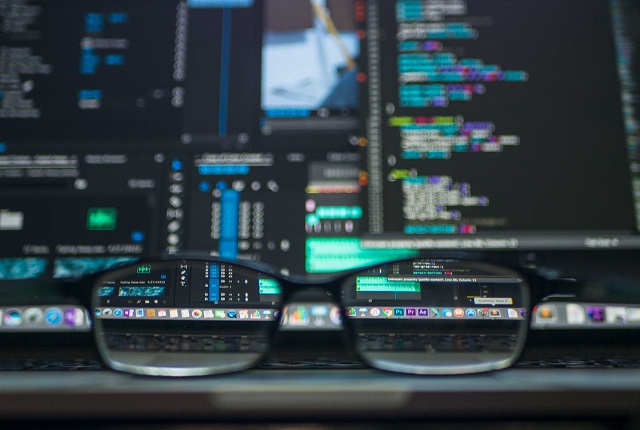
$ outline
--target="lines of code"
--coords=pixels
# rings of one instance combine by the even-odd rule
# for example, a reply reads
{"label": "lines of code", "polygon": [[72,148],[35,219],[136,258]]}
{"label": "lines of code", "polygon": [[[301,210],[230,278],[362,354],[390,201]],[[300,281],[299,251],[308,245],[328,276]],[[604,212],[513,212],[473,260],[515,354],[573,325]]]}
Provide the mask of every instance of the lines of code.
{"label": "lines of code", "polygon": [[29,31],[29,26],[37,19],[42,12],[41,6],[30,6],[26,0],[3,0],[0,5],[0,32],[7,40],[15,40],[14,44],[8,44],[3,40],[0,50],[0,118],[40,118],[41,112],[29,95],[35,88],[34,76],[48,75],[52,73],[52,67],[29,46],[20,43],[21,39],[39,38],[38,33]]}
{"label": "lines of code", "polygon": [[453,152],[490,152],[494,153],[501,152],[505,146],[514,146],[519,144],[520,140],[518,136],[512,135],[494,135],[495,125],[487,121],[465,122],[463,116],[437,116],[433,117],[390,117],[388,126],[400,128],[401,141],[401,155],[403,159],[450,159]]}
{"label": "lines of code", "polygon": [[[481,36],[481,32],[472,22],[483,22],[477,18],[469,19],[466,0],[401,0],[396,3],[397,42],[398,108],[411,112],[417,109],[442,109],[455,106],[459,103],[471,103],[475,97],[485,95],[493,85],[516,85],[529,79],[528,71],[520,70],[504,70],[499,64],[487,64],[482,58],[464,57],[465,50],[460,44],[474,44]],[[471,186],[458,172],[426,176],[421,173],[422,169],[394,169],[389,178],[392,182],[401,179],[405,225],[402,230],[406,234],[476,234],[476,224],[464,220],[463,210],[469,208],[481,208],[489,206],[489,197],[482,195],[475,196],[471,192]],[[456,153],[501,153],[505,147],[519,145],[521,137],[511,134],[496,134],[495,122],[484,120],[467,121],[463,114],[435,116],[390,116],[388,126],[399,130],[401,160],[448,160]]]}
{"label": "lines of code", "polygon": [[149,138],[153,136],[179,136],[179,111],[184,105],[185,92],[182,82],[185,78],[186,42],[188,23],[188,11],[186,0],[169,0],[122,2],[73,0],[55,1],[29,0],[0,0],[0,118],[7,121],[0,126],[0,139],[56,139],[60,143],[73,139],[125,137]]}
{"label": "lines of code", "polygon": [[[384,159],[388,167],[385,184],[387,208],[402,208],[402,224],[391,222],[384,228],[412,235],[465,235],[477,233],[478,226],[491,227],[502,226],[509,221],[505,216],[490,210],[490,197],[497,188],[479,174],[486,169],[485,161],[499,161],[503,153],[517,150],[522,138],[511,129],[512,123],[501,125],[502,114],[494,108],[486,109],[479,106],[501,106],[498,101],[511,94],[510,88],[518,89],[529,80],[529,71],[516,68],[521,63],[512,61],[495,43],[495,27],[504,24],[491,8],[476,7],[470,12],[468,0],[397,0],[394,7],[396,36],[395,45],[396,101],[386,103],[385,140],[394,142]],[[480,191],[475,194],[471,192],[472,184]],[[511,61],[506,68],[501,63]]]}
{"label": "lines of code", "polygon": [[[104,13],[90,12],[85,14],[84,19],[84,29],[87,36],[81,41],[80,73],[87,75],[95,75],[100,67],[117,67],[125,65],[125,56],[124,51],[128,48],[130,43],[127,38],[114,38],[94,37],[100,36],[110,27],[126,25],[129,20],[129,14],[125,12],[118,12]],[[100,56],[99,51],[107,51]]]}
{"label": "lines of code", "polygon": [[471,184],[454,182],[450,176],[419,176],[403,178],[402,189],[405,202],[403,210],[405,218],[410,221],[450,221],[445,223],[429,224],[409,224],[404,227],[404,233],[411,234],[470,234],[475,233],[476,229],[474,225],[463,224],[457,223],[462,217],[462,212],[456,208],[489,206],[489,199],[485,196],[475,196],[471,194]]}
{"label": "lines of code", "polygon": [[528,72],[520,70],[503,70],[499,65],[485,64],[481,58],[460,58],[453,52],[448,52],[448,46],[444,41],[467,39],[477,39],[480,35],[480,31],[467,22],[441,22],[450,15],[463,19],[467,12],[466,1],[449,2],[442,0],[417,1],[413,0],[402,0],[397,3],[396,17],[398,24],[398,80],[399,102],[401,107],[446,107],[451,102],[470,102],[475,95],[485,94],[489,83],[504,82],[516,83],[528,81]]}

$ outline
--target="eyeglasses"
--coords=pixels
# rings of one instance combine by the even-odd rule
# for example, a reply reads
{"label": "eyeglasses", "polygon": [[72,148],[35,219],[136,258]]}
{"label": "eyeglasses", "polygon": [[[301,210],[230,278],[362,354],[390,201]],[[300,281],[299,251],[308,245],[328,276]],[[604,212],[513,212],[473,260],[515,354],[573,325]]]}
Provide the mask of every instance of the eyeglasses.
{"label": "eyeglasses", "polygon": [[517,360],[523,348],[529,323],[529,292],[527,278],[519,271],[497,264],[454,258],[412,258],[327,276],[313,281],[305,277],[280,275],[274,269],[264,265],[216,260],[160,260],[140,262],[105,272],[92,281],[90,303],[96,342],[103,361],[113,369],[136,374],[168,376],[192,376],[230,373],[255,367],[267,356],[283,319],[289,317],[288,306],[299,292],[311,289],[324,290],[338,312],[333,316],[342,320],[343,332],[354,352],[363,362],[377,369],[414,374],[459,374],[481,372],[508,367]]}

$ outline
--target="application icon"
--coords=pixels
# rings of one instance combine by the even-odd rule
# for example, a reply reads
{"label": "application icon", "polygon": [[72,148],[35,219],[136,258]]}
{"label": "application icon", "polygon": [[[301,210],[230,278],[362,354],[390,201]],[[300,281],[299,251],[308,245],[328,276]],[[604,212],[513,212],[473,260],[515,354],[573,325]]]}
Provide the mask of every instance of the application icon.
{"label": "application icon", "polygon": [[239,318],[242,319],[249,319],[249,311],[247,310],[239,310]]}
{"label": "application icon", "polygon": [[476,316],[477,315],[477,311],[474,309],[468,308],[470,309],[466,309],[465,314],[467,317],[472,318]]}
{"label": "application icon", "polygon": [[330,309],[329,314],[329,319],[333,324],[337,326],[341,326],[342,325],[342,321],[340,309],[336,306],[332,306]]}
{"label": "application icon", "polygon": [[536,322],[542,324],[546,324],[553,323],[557,322],[558,315],[557,310],[554,304],[543,304],[536,308],[535,317]]}
{"label": "application icon", "polygon": [[180,313],[181,318],[189,318],[190,314],[189,310],[187,309],[182,309],[181,308]]}
{"label": "application icon", "polygon": [[627,308],[627,321],[632,322],[640,322],[640,308]]}
{"label": "application icon", "polygon": [[611,324],[624,324],[626,321],[626,308],[618,306],[606,306],[606,321]]}
{"label": "application icon", "polygon": [[605,321],[605,309],[603,306],[599,306],[595,305],[596,306],[587,306],[586,309],[587,316],[589,320],[593,322],[600,323]]}
{"label": "application icon", "polygon": [[494,318],[502,317],[501,316],[501,311],[497,309],[491,309],[489,312],[489,317]]}
{"label": "application icon", "polygon": [[310,311],[312,316],[327,316],[329,312],[328,306],[322,305],[315,305],[311,307]]}
{"label": "application icon", "polygon": [[95,309],[94,312],[94,316],[97,317],[101,317],[103,312],[102,309]]}
{"label": "application icon", "polygon": [[453,313],[454,313],[454,316],[460,318],[458,317],[463,317],[465,315],[465,311],[464,310],[460,308],[456,308]]}
{"label": "application icon", "polygon": [[115,310],[114,308],[113,315],[116,317],[122,317],[124,315],[124,311],[122,309],[116,308]]}
{"label": "application icon", "polygon": [[43,310],[37,307],[33,307],[25,310],[23,315],[25,324],[32,325],[39,325],[43,323],[44,319],[44,314]]}
{"label": "application icon", "polygon": [[394,308],[393,311],[393,315],[398,317],[403,316],[405,315],[405,311],[404,308]]}
{"label": "application icon", "polygon": [[250,319],[260,319],[261,317],[261,312],[259,310],[255,310],[250,313]]}
{"label": "application icon", "polygon": [[44,318],[46,324],[53,327],[58,326],[62,323],[64,316],[62,309],[55,307],[45,309]]}
{"label": "application icon", "polygon": [[417,315],[420,317],[428,317],[429,315],[429,309],[427,308],[418,308],[417,311]]}
{"label": "application icon", "polygon": [[370,313],[371,316],[376,317],[380,316],[381,312],[379,308],[371,308],[369,313]]}
{"label": "application icon", "polygon": [[369,310],[367,308],[362,307],[358,309],[358,311],[361,317],[365,317]]}
{"label": "application icon", "polygon": [[128,309],[124,309],[123,312],[123,316],[128,318],[129,317],[133,316],[133,314],[132,310]]}
{"label": "application icon", "polygon": [[567,324],[585,324],[587,320],[587,316],[585,310],[581,305],[570,303],[566,305]]}
{"label": "application icon", "polygon": [[355,317],[357,316],[357,312],[356,308],[349,308],[347,311],[347,316],[350,317]]}
{"label": "application icon", "polygon": [[227,311],[227,317],[230,318],[237,318],[237,312],[232,310],[231,311]]}
{"label": "application icon", "polygon": [[448,309],[442,309],[441,312],[442,316],[449,318],[453,316],[453,311],[447,308]]}
{"label": "application icon", "polygon": [[224,310],[215,310],[214,313],[214,317],[218,319],[223,319],[227,316],[226,315]]}
{"label": "application icon", "polygon": [[213,310],[208,309],[203,312],[204,319],[213,319],[214,317],[214,315]]}
{"label": "application icon", "polygon": [[156,312],[155,309],[147,309],[147,310],[146,314],[148,318],[152,318],[156,316]]}
{"label": "application icon", "polygon": [[429,311],[431,316],[436,317],[436,318],[441,316],[440,311],[436,308],[430,308]]}
{"label": "application icon", "polygon": [[295,308],[289,307],[289,318],[288,323],[293,326],[308,326],[310,323],[310,318],[308,310],[305,306],[295,306]]}
{"label": "application icon", "polygon": [[141,318],[145,316],[145,310],[141,308],[134,311],[136,311],[135,314],[136,318]]}
{"label": "application icon", "polygon": [[169,313],[170,318],[178,318],[179,314],[177,309],[171,309],[170,308]]}
{"label": "application icon", "polygon": [[23,316],[22,312],[18,309],[10,309],[5,312],[3,320],[5,325],[11,327],[15,327],[21,325],[23,322]]}
{"label": "application icon", "polygon": [[387,317],[391,317],[393,314],[393,310],[389,308],[384,308],[383,310],[383,314]]}
{"label": "application icon", "polygon": [[289,308],[290,307],[286,306],[284,308],[283,306],[280,323],[282,325],[288,325],[289,315]]}
{"label": "application icon", "polygon": [[406,315],[411,317],[415,317],[417,315],[417,311],[416,308],[406,308],[405,311]]}
{"label": "application icon", "polygon": [[203,314],[201,310],[197,309],[192,311],[192,317],[197,319],[202,318]]}
{"label": "application icon", "polygon": [[508,318],[516,319],[519,318],[519,313],[516,309],[512,309],[511,308],[507,309]]}
{"label": "application icon", "polygon": [[159,309],[157,313],[158,313],[158,317],[167,317],[167,313],[166,309]]}
{"label": "application icon", "polygon": [[112,315],[113,313],[112,309],[108,308],[106,308],[102,310],[103,316],[108,317]]}
{"label": "application icon", "polygon": [[64,321],[66,325],[73,327],[82,326],[84,323],[84,313],[81,309],[77,308],[66,308],[64,311]]}

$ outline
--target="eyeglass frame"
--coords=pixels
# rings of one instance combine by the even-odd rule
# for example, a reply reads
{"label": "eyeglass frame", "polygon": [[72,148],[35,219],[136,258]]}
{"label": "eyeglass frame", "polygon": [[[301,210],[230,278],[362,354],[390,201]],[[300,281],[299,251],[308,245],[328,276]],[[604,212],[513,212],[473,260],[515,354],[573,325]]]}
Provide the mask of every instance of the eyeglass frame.
{"label": "eyeglass frame", "polygon": [[[446,255],[433,256],[427,255],[379,262],[343,271],[320,275],[319,279],[305,275],[280,273],[274,266],[248,260],[232,260],[215,257],[203,258],[201,255],[195,258],[172,256],[155,259],[139,260],[108,268],[83,277],[61,281],[56,285],[58,292],[65,296],[77,299],[88,311],[93,321],[95,316],[94,289],[98,281],[106,275],[140,265],[184,261],[229,264],[252,270],[271,277],[279,281],[280,297],[277,309],[282,317],[284,308],[291,303],[296,303],[290,299],[303,291],[314,290],[323,290],[328,293],[328,300],[340,310],[343,337],[345,346],[366,365],[372,368],[386,371],[417,375],[451,375],[480,373],[507,368],[517,362],[524,349],[534,303],[531,299],[531,287],[540,284],[542,276],[501,261]],[[429,372],[408,372],[402,369],[384,368],[374,364],[360,353],[353,344],[357,334],[353,327],[354,322],[347,316],[346,308],[340,295],[346,280],[369,269],[392,264],[421,259],[451,259],[478,264],[483,264],[510,271],[522,278],[521,286],[523,306],[526,310],[526,318],[521,324],[517,335],[521,340],[509,359],[490,366],[485,364],[457,369],[457,371]],[[91,324],[91,330],[99,353],[106,365],[114,370],[138,375],[161,376],[209,376],[229,374],[249,370],[260,365],[272,350],[275,337],[280,330],[282,321],[281,317],[270,324],[270,328],[266,334],[270,341],[269,346],[254,362],[234,369],[217,372],[208,371],[196,372],[192,370],[182,373],[178,371],[166,372],[153,372],[136,370],[137,366],[122,365],[109,359],[104,352],[106,346],[102,337],[98,335],[95,321]]]}

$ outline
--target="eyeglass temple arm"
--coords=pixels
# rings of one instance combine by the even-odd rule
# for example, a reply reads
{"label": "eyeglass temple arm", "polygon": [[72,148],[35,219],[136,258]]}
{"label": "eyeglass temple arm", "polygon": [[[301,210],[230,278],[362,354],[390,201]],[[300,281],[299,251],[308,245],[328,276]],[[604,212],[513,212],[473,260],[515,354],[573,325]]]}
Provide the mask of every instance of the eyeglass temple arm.
{"label": "eyeglass temple arm", "polygon": [[65,297],[76,298],[84,308],[89,309],[92,307],[92,299],[91,299],[93,288],[93,281],[96,276],[91,276],[76,280],[65,280],[56,285],[57,291],[61,293]]}
{"label": "eyeglass temple arm", "polygon": [[542,302],[553,299],[562,300],[568,300],[575,299],[578,295],[580,286],[580,282],[574,278],[550,278],[538,274],[529,279],[530,287],[530,292],[531,308]]}

